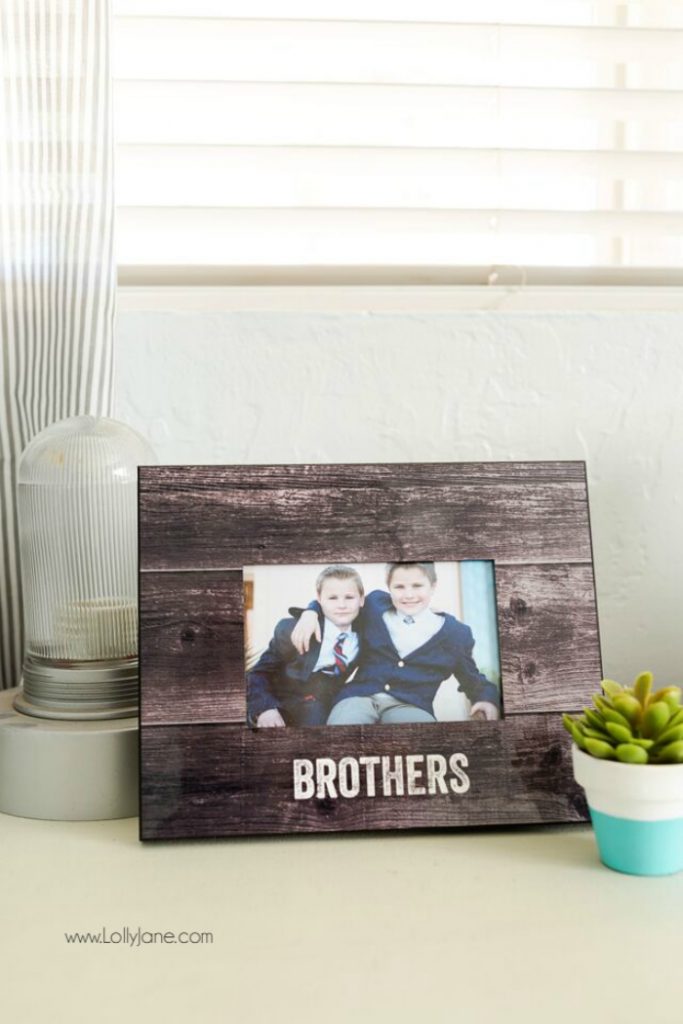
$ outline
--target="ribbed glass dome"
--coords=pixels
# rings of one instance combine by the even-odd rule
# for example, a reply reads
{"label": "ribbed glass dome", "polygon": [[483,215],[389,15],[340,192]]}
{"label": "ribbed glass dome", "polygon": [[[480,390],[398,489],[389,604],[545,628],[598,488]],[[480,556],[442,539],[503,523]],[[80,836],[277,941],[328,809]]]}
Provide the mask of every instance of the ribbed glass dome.
{"label": "ribbed glass dome", "polygon": [[24,451],[19,466],[18,487],[25,636],[24,687],[21,710],[45,717],[116,717],[137,712],[137,466],[157,463],[149,443],[133,429],[112,419],[81,416],[58,422],[38,434]]}

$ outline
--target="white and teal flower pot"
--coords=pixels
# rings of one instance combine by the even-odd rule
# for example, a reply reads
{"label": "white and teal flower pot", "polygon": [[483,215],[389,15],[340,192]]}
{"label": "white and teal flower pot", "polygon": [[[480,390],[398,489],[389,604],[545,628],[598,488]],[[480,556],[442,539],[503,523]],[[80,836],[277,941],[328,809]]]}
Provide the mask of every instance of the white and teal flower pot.
{"label": "white and teal flower pot", "polygon": [[635,765],[594,758],[573,746],[573,762],[575,779],[585,790],[601,859],[609,867],[622,872],[639,875],[665,875],[683,870],[683,764]]}

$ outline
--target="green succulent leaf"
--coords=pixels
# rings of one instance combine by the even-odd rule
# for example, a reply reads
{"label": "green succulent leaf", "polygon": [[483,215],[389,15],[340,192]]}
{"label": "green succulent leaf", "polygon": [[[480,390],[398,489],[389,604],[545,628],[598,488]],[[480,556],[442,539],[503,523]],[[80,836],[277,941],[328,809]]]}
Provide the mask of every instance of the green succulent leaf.
{"label": "green succulent leaf", "polygon": [[613,741],[609,734],[604,731],[591,728],[593,727],[579,726],[583,736],[603,741],[607,743],[612,743]]}
{"label": "green succulent leaf", "polygon": [[665,729],[671,717],[671,710],[668,704],[664,701],[657,701],[649,705],[645,711],[642,718],[641,729],[642,735],[647,738],[656,737]]}
{"label": "green succulent leaf", "polygon": [[683,740],[683,724],[680,725],[666,728],[657,738],[657,745],[659,746]]}
{"label": "green succulent leaf", "polygon": [[601,684],[603,692],[609,697],[613,698],[623,692],[623,687],[618,683],[609,679],[603,679]]}
{"label": "green succulent leaf", "polygon": [[656,760],[660,763],[683,763],[683,741],[679,741],[669,744],[656,752]]}
{"label": "green succulent leaf", "polygon": [[632,743],[624,743],[616,746],[616,758],[621,762],[633,764],[644,764],[648,762],[649,756],[647,751],[640,746]]}
{"label": "green succulent leaf", "polygon": [[681,707],[681,696],[682,692],[680,686],[670,685],[659,690],[652,696],[651,703],[662,700],[666,701],[668,704],[670,700],[673,700],[675,708]]}
{"label": "green succulent leaf", "polygon": [[673,715],[668,724],[670,728],[671,727],[681,724],[683,724],[683,708],[681,708]]}
{"label": "green succulent leaf", "polygon": [[672,713],[672,715],[677,713],[681,707],[681,701],[679,696],[671,692],[666,695],[664,699],[669,706]]}
{"label": "green succulent leaf", "polygon": [[592,756],[601,759],[615,759],[615,750],[610,744],[594,738],[585,738],[585,750]]}
{"label": "green succulent leaf", "polygon": [[579,728],[573,725],[570,731],[574,740],[576,744],[580,749],[585,750],[586,748],[585,743],[585,739]]}
{"label": "green succulent leaf", "polygon": [[641,747],[646,751],[651,749],[655,745],[655,741],[651,739],[646,739],[635,737],[633,737],[630,742]]}
{"label": "green succulent leaf", "polygon": [[593,728],[605,731],[605,721],[602,715],[599,714],[589,708],[585,708],[583,714],[588,725]]}
{"label": "green succulent leaf", "polygon": [[[630,730],[630,723],[628,719],[618,711],[608,708],[602,713],[602,714],[606,722],[612,722],[622,726]],[[603,728],[605,727],[603,723]]]}
{"label": "green succulent leaf", "polygon": [[606,729],[610,736],[619,743],[626,744],[631,743],[633,737],[630,728],[610,721],[606,722]]}
{"label": "green succulent leaf", "polygon": [[652,689],[653,679],[653,674],[649,670],[638,675],[633,685],[633,694],[644,707],[649,697]]}
{"label": "green succulent leaf", "polygon": [[642,709],[640,702],[632,695],[624,694],[614,699],[614,709],[621,713],[628,721],[631,726],[636,726],[640,720]]}
{"label": "green succulent leaf", "polygon": [[585,740],[577,723],[568,714],[564,714],[562,718],[565,729],[569,732],[577,746],[581,749],[585,751]]}

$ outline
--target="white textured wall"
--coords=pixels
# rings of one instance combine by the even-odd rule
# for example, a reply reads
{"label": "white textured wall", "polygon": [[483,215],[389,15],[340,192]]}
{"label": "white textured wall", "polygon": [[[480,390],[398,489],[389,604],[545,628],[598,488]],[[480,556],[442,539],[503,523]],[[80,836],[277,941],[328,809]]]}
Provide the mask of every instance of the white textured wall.
{"label": "white textured wall", "polygon": [[681,640],[683,548],[683,312],[590,313],[425,313],[415,314],[227,313],[128,312],[118,315],[116,415],[149,436],[163,462],[215,463],[586,459],[588,468],[604,665],[606,674],[625,681],[642,668],[651,667],[662,682],[683,681],[683,644]]}

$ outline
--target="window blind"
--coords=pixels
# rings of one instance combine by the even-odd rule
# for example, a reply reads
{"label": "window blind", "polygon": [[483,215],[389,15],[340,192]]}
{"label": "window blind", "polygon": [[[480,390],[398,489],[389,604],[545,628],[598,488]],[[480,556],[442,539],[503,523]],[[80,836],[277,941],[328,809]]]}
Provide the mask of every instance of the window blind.
{"label": "window blind", "polygon": [[551,0],[470,3],[457,0],[248,0],[114,0],[113,44],[118,262],[132,273],[175,268],[176,278],[203,269],[278,271],[289,268],[434,269],[457,276],[458,269],[481,268],[488,280],[510,267],[523,281],[540,269],[569,273],[581,267],[604,274],[628,271],[647,279],[674,278],[683,270],[683,2]]}

